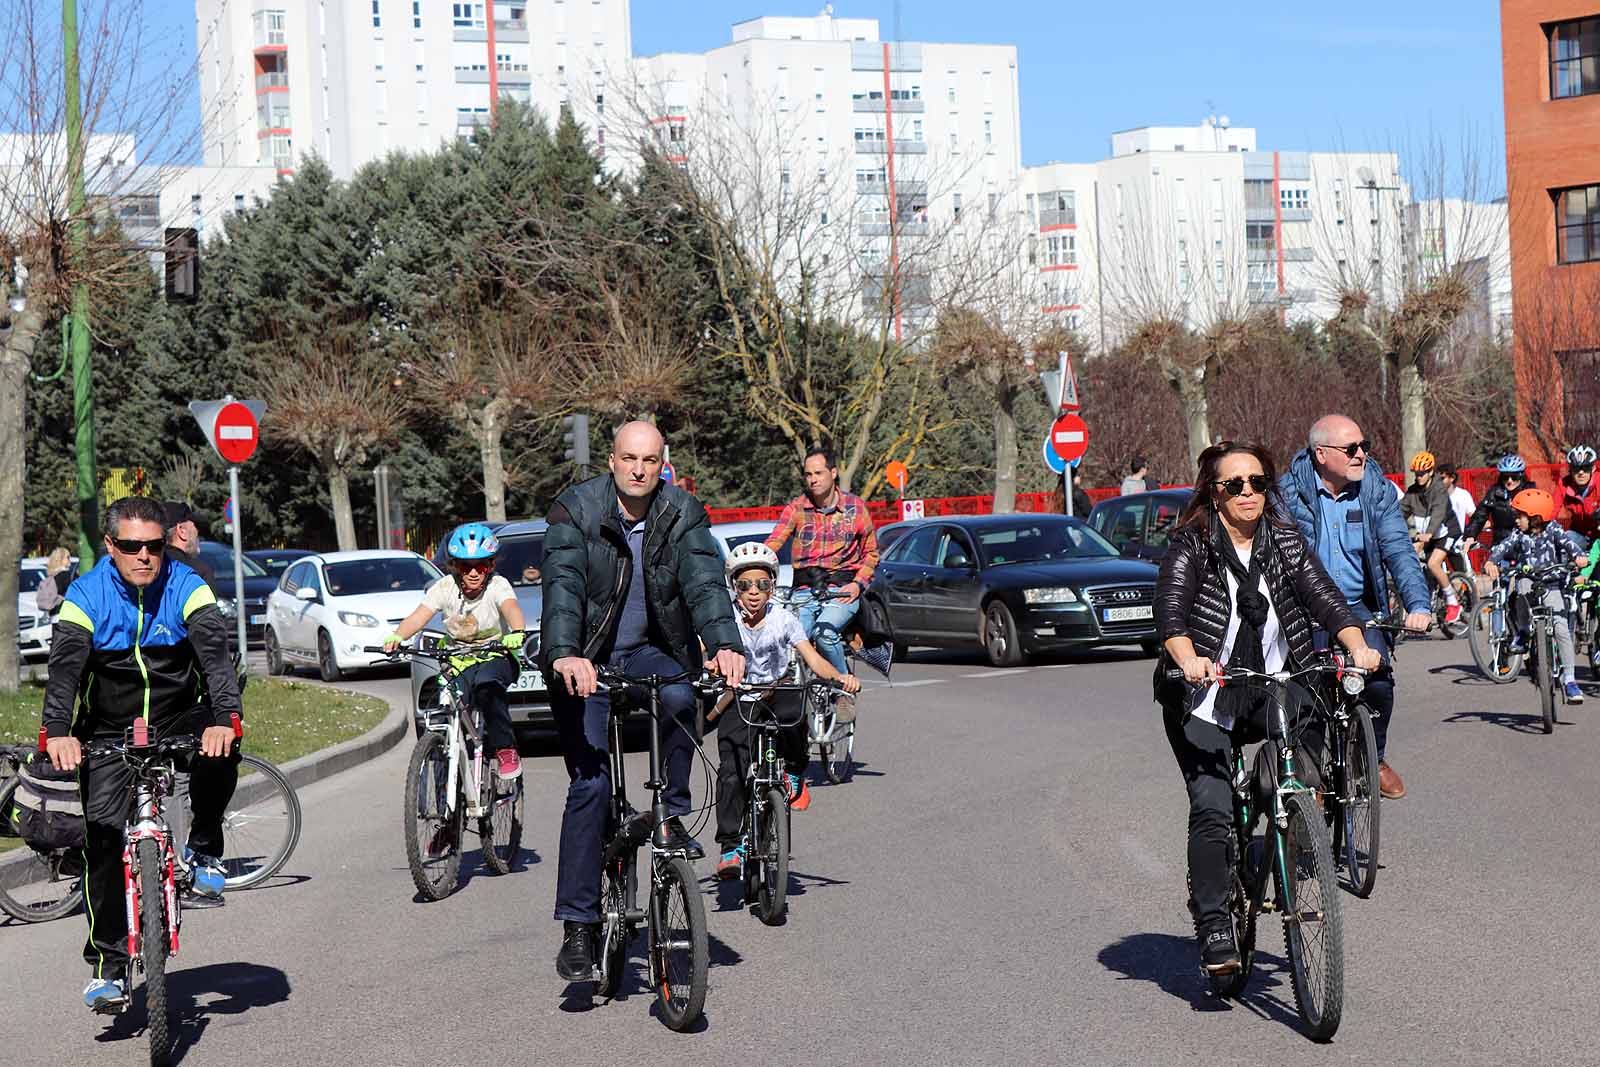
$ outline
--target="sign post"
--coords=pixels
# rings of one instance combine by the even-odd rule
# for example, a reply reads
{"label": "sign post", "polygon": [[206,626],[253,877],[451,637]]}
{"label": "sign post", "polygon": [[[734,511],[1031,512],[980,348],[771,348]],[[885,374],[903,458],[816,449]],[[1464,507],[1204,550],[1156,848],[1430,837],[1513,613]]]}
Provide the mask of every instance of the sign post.
{"label": "sign post", "polygon": [[259,421],[266,408],[261,401],[237,401],[229,394],[220,401],[190,401],[189,408],[213,447],[229,467],[230,498],[228,503],[234,552],[234,598],[238,647],[242,665],[248,661],[247,629],[247,610],[244,593],[242,558],[242,520],[238,467],[252,456],[259,443]]}

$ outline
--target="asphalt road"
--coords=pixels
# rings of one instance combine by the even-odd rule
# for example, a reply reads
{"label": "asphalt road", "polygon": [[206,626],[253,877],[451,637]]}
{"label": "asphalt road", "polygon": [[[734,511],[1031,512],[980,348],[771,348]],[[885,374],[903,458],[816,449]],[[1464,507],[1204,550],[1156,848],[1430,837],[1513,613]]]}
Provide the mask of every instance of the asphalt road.
{"label": "asphalt road", "polygon": [[[528,759],[529,851],[520,870],[496,878],[474,863],[458,893],[438,904],[417,903],[405,866],[399,812],[407,747],[303,791],[306,831],[285,875],[267,887],[230,896],[225,907],[186,913],[184,951],[172,964],[184,1062],[196,1064],[735,1063],[757,1062],[1178,1064],[1208,1060],[1284,1064],[1593,1063],[1599,932],[1592,813],[1600,807],[1600,699],[1570,710],[1553,738],[1537,733],[1532,686],[1493,687],[1475,679],[1465,641],[1415,641],[1400,652],[1402,706],[1390,753],[1411,794],[1384,807],[1382,871],[1373,900],[1345,899],[1347,980],[1344,1025],[1331,1046],[1314,1045],[1299,1033],[1277,925],[1264,928],[1262,961],[1242,1004],[1213,1001],[1199,976],[1184,900],[1184,794],[1150,699],[1150,660],[1111,654],[1005,673],[971,659],[922,655],[862,700],[861,773],[846,787],[817,787],[811,811],[794,817],[793,901],[787,926],[767,929],[706,880],[712,940],[711,988],[702,1032],[674,1035],[653,1018],[637,943],[635,975],[624,998],[598,1005],[553,975],[560,929],[551,916],[563,774],[558,758]],[[146,1046],[130,1015],[110,1024],[80,1007],[82,917],[0,931],[9,980],[0,1063],[141,1063]],[[384,696],[403,692],[404,678],[356,684]]]}

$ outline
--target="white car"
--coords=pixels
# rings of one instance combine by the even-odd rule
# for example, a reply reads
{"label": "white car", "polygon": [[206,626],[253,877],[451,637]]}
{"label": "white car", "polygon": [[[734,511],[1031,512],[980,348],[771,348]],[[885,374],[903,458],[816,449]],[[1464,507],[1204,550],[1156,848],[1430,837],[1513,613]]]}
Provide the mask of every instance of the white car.
{"label": "white car", "polygon": [[443,575],[424,557],[408,551],[360,550],[317,554],[295,562],[284,573],[277,588],[267,598],[265,643],[269,674],[282,674],[297,665],[315,666],[325,681],[339,681],[346,672],[389,662],[381,653],[364,652],[364,648],[378,646],[420,603],[426,588]]}
{"label": "white car", "polygon": [[[775,526],[774,522],[753,521],[745,522],[714,524],[710,528],[725,563],[732,550],[739,545],[748,542],[764,542]],[[791,564],[791,550],[793,543],[792,538],[778,553],[780,564],[777,595],[780,601],[786,600],[793,584],[793,570]]]}
{"label": "white car", "polygon": [[[53,630],[53,615],[37,609],[36,596],[37,588],[46,575],[46,557],[28,557],[20,561],[17,603],[20,658],[24,661],[41,661],[48,658]],[[72,562],[76,566],[75,557]]]}

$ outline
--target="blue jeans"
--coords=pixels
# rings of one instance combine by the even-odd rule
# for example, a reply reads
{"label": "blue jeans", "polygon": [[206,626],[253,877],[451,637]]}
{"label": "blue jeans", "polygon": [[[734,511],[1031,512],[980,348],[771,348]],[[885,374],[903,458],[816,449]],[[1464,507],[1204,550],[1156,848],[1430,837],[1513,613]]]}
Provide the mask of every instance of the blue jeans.
{"label": "blue jeans", "polygon": [[[841,674],[848,672],[841,634],[860,609],[861,598],[847,604],[837,600],[825,600],[814,597],[810,587],[794,590],[790,603],[804,630],[818,650]],[[842,586],[829,584],[829,592],[838,590]]]}
{"label": "blue jeans", "polygon": [[[609,756],[610,694],[601,691],[584,700],[567,693],[562,679],[551,678],[551,702],[570,782],[562,821],[557,876],[557,896],[554,916],[557,921],[599,922],[600,887],[604,836],[609,815],[612,787]],[[661,694],[660,748],[665,781],[664,800],[669,817],[690,813],[689,777],[695,750],[695,694],[688,682],[663,687]],[[647,647],[611,657],[608,665],[629,675],[677,675],[685,668],[659,648]],[[643,811],[649,801],[635,798],[635,804]]]}

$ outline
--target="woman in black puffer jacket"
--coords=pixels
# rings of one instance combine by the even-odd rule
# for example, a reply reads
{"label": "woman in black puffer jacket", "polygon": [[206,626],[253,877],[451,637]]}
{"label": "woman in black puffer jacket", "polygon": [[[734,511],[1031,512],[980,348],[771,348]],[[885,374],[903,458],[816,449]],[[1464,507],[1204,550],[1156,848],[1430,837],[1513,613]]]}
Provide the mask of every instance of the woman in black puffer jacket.
{"label": "woman in black puffer jacket", "polygon": [[[1205,970],[1226,975],[1241,966],[1226,903],[1231,829],[1231,738],[1243,743],[1266,738],[1272,697],[1259,687],[1215,687],[1221,664],[1270,671],[1303,664],[1313,649],[1313,626],[1334,634],[1360,668],[1377,669],[1381,659],[1367,644],[1344,599],[1277,499],[1277,475],[1270,455],[1258,446],[1223,442],[1201,453],[1195,492],[1181,515],[1161,568],[1156,591],[1156,621],[1164,651],[1156,670],[1156,690],[1168,738],[1187,786],[1190,803],[1188,853],[1191,900]],[[1304,689],[1290,685],[1288,698],[1294,705],[1309,698]],[[1165,680],[1171,665],[1181,668],[1187,684]]]}

